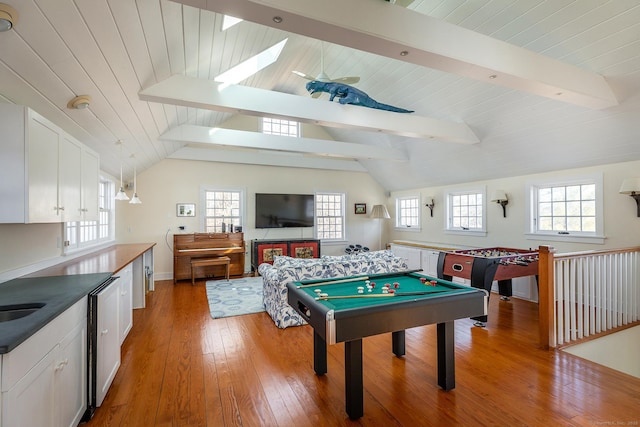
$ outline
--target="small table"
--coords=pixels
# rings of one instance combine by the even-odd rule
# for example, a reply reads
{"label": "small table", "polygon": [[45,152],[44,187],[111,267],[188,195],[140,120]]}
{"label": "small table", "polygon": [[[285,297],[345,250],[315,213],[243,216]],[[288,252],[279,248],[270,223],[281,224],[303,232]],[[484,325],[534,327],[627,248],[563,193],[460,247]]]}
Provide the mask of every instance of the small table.
{"label": "small table", "polygon": [[[345,388],[346,412],[352,420],[363,416],[363,384],[362,337],[392,332],[392,352],[399,357],[405,355],[405,329],[437,323],[438,385],[446,391],[455,388],[454,339],[454,320],[486,314],[488,295],[487,291],[464,286],[443,280],[407,272],[368,276],[368,280],[377,283],[371,293],[365,288],[362,294],[358,294],[358,287],[366,287],[365,277],[344,278],[327,281],[313,281],[287,283],[288,302],[314,328],[314,370],[318,376],[327,373],[327,345],[345,342]],[[390,283],[398,296],[379,295],[384,283]],[[326,300],[318,299],[316,289],[323,293],[328,293],[331,298]],[[421,279],[428,279],[424,285]]]}
{"label": "small table", "polygon": [[231,257],[224,256],[220,257],[201,259],[191,259],[191,273],[192,285],[196,284],[195,283],[195,269],[199,267],[204,267],[221,265],[225,265],[225,277],[228,281],[229,277],[230,259]]}

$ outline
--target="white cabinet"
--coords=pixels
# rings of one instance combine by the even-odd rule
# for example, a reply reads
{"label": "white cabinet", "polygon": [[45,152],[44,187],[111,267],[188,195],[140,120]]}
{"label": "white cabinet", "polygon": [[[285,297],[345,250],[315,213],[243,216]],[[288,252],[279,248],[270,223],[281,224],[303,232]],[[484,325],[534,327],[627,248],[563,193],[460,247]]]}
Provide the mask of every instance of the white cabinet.
{"label": "white cabinet", "polygon": [[118,281],[119,289],[119,305],[118,309],[119,313],[119,343],[122,344],[132,327],[133,323],[133,297],[132,293],[133,279],[133,268],[132,264],[129,264],[117,273],[119,277]]}
{"label": "white cabinet", "polygon": [[81,165],[81,212],[82,220],[98,220],[99,216],[99,158],[98,154],[83,146]]}
{"label": "white cabinet", "polygon": [[423,269],[423,273],[428,276],[437,278],[437,268],[440,251],[429,249],[421,249],[421,268]]}
{"label": "white cabinet", "polygon": [[401,246],[396,244],[392,244],[391,249],[394,254],[399,257],[404,258],[407,260],[408,269],[413,270],[417,270],[421,269],[421,250],[418,248],[406,246]]}
{"label": "white cabinet", "polygon": [[[58,186],[58,221],[78,221],[82,219],[81,212],[81,175],[82,145],[64,133],[60,133],[58,144]],[[29,159],[35,156],[30,154]]]}
{"label": "white cabinet", "polygon": [[86,365],[87,351],[87,299],[83,298],[10,352],[2,356],[2,373],[0,390],[2,397],[1,425],[5,427],[34,426],[74,427],[78,425],[87,405],[87,369]]}
{"label": "white cabinet", "polygon": [[12,104],[0,103],[0,127],[3,131],[3,138],[0,147],[0,191],[3,195],[4,201],[0,209],[0,223],[42,223],[97,219],[99,159],[96,154],[67,134],[54,124],[27,107]]}
{"label": "white cabinet", "polygon": [[97,347],[96,364],[96,400],[95,405],[99,407],[104,399],[121,363],[120,354],[120,345],[118,324],[119,320],[118,308],[119,304],[119,279],[118,279],[105,288],[98,294],[97,305],[97,330],[96,343]]}

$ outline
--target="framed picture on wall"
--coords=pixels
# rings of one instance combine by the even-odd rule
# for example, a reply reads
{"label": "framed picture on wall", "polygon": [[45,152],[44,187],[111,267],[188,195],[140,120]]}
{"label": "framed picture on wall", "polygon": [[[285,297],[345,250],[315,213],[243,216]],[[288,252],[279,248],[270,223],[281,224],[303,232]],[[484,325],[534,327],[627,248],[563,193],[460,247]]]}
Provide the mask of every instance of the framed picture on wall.
{"label": "framed picture on wall", "polygon": [[355,203],[355,214],[366,214],[366,204],[364,203]]}
{"label": "framed picture on wall", "polygon": [[178,203],[176,209],[176,215],[179,217],[195,217],[195,204],[191,203]]}

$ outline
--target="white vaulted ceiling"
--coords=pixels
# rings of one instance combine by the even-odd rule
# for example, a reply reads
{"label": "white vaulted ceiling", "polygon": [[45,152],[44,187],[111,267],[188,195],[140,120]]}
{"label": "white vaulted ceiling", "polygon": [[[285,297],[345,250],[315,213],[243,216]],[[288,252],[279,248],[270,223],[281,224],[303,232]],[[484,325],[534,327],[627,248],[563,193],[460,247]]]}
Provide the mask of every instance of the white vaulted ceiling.
{"label": "white vaulted ceiling", "polygon": [[[135,160],[138,172],[167,157],[188,159],[293,166],[334,169],[368,171],[387,191],[449,184],[640,159],[640,4],[635,0],[414,0],[405,8],[380,0],[0,0],[18,10],[19,18],[13,30],[0,34],[0,100],[28,105],[101,154],[101,168],[114,176],[119,174],[119,139],[124,140],[125,175],[131,176]],[[361,76],[355,86],[380,102],[416,111],[406,115],[329,102],[326,95],[314,100],[305,90],[306,80],[292,73],[294,69],[314,76],[320,73],[321,39],[324,43],[324,70],[330,77]],[[312,139],[269,138],[249,132],[210,131],[235,115],[287,117],[324,127],[335,142]],[[276,62],[234,86],[222,88],[212,78],[284,39],[289,39]],[[92,101],[88,110],[69,110],[66,103],[76,95],[91,95]],[[222,32],[224,13],[246,19]]]}

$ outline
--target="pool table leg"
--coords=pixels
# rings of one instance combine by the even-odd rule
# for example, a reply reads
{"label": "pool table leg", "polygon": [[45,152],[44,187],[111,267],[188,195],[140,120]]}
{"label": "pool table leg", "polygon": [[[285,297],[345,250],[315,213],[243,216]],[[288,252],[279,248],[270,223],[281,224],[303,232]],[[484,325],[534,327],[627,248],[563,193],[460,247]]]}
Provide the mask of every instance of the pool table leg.
{"label": "pool table leg", "polygon": [[327,373],[327,347],[326,342],[314,329],[314,370],[317,375],[323,375]]}
{"label": "pool table leg", "polygon": [[453,320],[452,321],[437,324],[437,355],[438,377],[438,385],[443,389],[447,391],[455,388],[455,348],[454,331],[455,329]]}
{"label": "pool table leg", "polygon": [[398,357],[405,356],[405,330],[398,331],[392,332],[392,350],[394,354]]}
{"label": "pool table leg", "polygon": [[363,416],[363,374],[362,351],[362,339],[345,342],[345,389],[346,411],[348,415],[351,419],[357,419]]}

